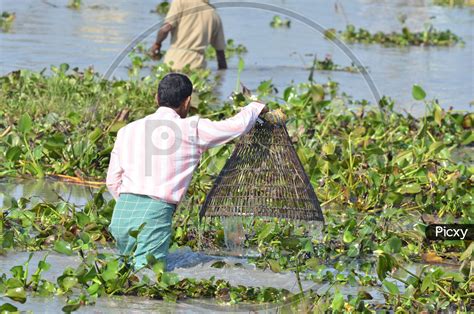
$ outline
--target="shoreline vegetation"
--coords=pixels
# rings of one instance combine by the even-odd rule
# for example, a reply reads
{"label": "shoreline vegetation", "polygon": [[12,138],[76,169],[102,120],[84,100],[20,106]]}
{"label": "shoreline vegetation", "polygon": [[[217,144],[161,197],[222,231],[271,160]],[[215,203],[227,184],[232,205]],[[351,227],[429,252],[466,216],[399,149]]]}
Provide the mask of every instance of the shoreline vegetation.
{"label": "shoreline vegetation", "polygon": [[[154,278],[142,278],[111,254],[100,253],[101,247],[114,245],[107,229],[115,202],[104,200],[105,187],[100,188],[83,209],[65,201],[32,205],[27,198],[13,200],[1,210],[0,251],[8,257],[9,250],[53,250],[63,254],[80,256],[82,263],[76,268],[69,268],[53,283],[40,276],[51,267],[46,259],[38,264],[35,272],[29,274],[21,262],[7,274],[0,275],[0,291],[13,302],[2,305],[2,309],[13,309],[32,295],[44,296],[67,295],[69,300],[63,310],[73,311],[106,295],[138,295],[173,301],[188,298],[212,298],[225,305],[244,302],[284,304],[293,301],[292,309],[308,311],[318,309],[340,311],[390,310],[394,311],[473,310],[469,303],[473,295],[472,257],[474,244],[462,241],[427,241],[424,233],[429,223],[473,223],[473,201],[474,166],[452,158],[455,150],[474,145],[473,114],[444,109],[418,85],[412,87],[412,96],[427,112],[420,118],[396,112],[394,100],[384,96],[378,104],[349,103],[334,81],[322,83],[311,80],[287,86],[279,96],[270,81],[263,81],[254,94],[267,103],[271,109],[282,108],[289,118],[287,126],[296,150],[321,202],[326,221],[322,238],[311,237],[308,226],[285,220],[254,218],[244,246],[256,248],[260,255],[249,260],[259,268],[280,272],[293,271],[299,283],[304,279],[333,286],[356,285],[375,288],[384,296],[384,303],[374,305],[370,294],[362,290],[353,296],[331,290],[319,295],[314,291],[294,293],[275,288],[255,288],[231,285],[221,280],[178,279],[177,275],[165,271],[162,264],[149,259],[149,266]],[[62,175],[93,181],[103,181],[116,132],[127,123],[156,111],[154,98],[157,82],[171,69],[161,64],[152,68],[149,76],[132,75],[129,80],[104,80],[91,69],[79,70],[63,64],[51,67],[50,74],[21,70],[0,77],[0,143],[0,177]],[[207,151],[193,177],[187,197],[175,215],[172,248],[189,247],[196,251],[225,249],[223,225],[217,220],[206,220],[204,227],[198,220],[198,211],[213,182],[233,148],[228,145]],[[212,91],[217,83],[208,70],[188,72],[194,84],[197,114],[216,119],[232,116],[243,104],[245,97],[233,97],[220,107],[208,106],[217,101]],[[412,263],[425,263],[421,271],[414,273],[406,266]],[[441,267],[442,263],[456,266],[456,271]]]}

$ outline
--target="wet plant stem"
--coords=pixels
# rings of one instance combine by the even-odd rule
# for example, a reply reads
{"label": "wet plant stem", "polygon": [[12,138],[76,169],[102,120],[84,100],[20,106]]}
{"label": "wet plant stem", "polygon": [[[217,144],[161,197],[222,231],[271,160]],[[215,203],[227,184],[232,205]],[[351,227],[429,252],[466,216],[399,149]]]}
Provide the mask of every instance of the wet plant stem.
{"label": "wet plant stem", "polygon": [[417,278],[417,280],[421,281],[420,277],[409,270],[405,267],[401,266],[399,266],[400,270],[401,268],[402,270],[416,278]]}
{"label": "wet plant stem", "polygon": [[445,295],[449,297],[451,301],[456,302],[458,301],[457,298],[456,298],[448,292],[441,286],[437,283],[434,283],[435,286],[445,294]]}
{"label": "wet plant stem", "polygon": [[321,206],[324,206],[332,202],[336,199],[344,194],[344,192],[342,192],[338,194],[332,198],[322,203],[321,202]]}
{"label": "wet plant stem", "polygon": [[406,208],[402,208],[406,211],[409,211],[417,209],[424,207],[424,205],[417,205],[417,206]]}
{"label": "wet plant stem", "polygon": [[[389,294],[395,296],[398,298],[401,298],[408,301],[412,301],[417,303],[421,305],[422,306],[426,304],[414,298],[410,298],[405,296],[401,294],[394,294],[390,292],[387,293]],[[378,290],[382,292],[382,293],[386,293],[388,292],[381,289]]]}
{"label": "wet plant stem", "polygon": [[349,136],[348,141],[348,145],[349,163],[349,184],[348,184],[351,189],[353,188],[353,163],[352,146],[352,142],[350,134]]}
{"label": "wet plant stem", "polygon": [[295,272],[298,285],[298,286],[302,295],[304,292],[302,285],[300,274],[300,256],[298,253],[296,261],[297,262],[296,266],[296,270]]}
{"label": "wet plant stem", "polygon": [[408,286],[409,285],[408,282],[398,277],[392,275],[391,277],[396,280],[399,281]]}

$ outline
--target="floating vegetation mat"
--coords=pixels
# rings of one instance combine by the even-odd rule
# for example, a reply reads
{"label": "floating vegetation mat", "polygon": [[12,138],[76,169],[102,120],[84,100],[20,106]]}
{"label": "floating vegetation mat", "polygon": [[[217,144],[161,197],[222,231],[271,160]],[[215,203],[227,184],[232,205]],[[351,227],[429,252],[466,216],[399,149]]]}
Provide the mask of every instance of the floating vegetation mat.
{"label": "floating vegetation mat", "polygon": [[315,70],[326,71],[339,71],[350,72],[354,73],[361,72],[361,68],[353,64],[349,66],[343,66],[336,64],[333,60],[331,55],[326,55],[324,59],[319,61],[316,57],[313,63],[313,67]]}
{"label": "floating vegetation mat", "polygon": [[386,33],[382,32],[371,33],[370,31],[363,28],[357,28],[353,25],[347,25],[346,30],[336,32],[336,29],[328,29],[325,33],[326,38],[331,39],[339,37],[344,41],[348,43],[355,43],[372,44],[376,43],[388,46],[453,46],[457,44],[464,44],[463,40],[458,36],[449,30],[441,31],[435,29],[430,25],[426,27],[424,31],[418,32],[413,32],[407,27],[403,27],[401,32]]}
{"label": "floating vegetation mat", "polygon": [[[473,277],[472,259],[474,244],[467,241],[427,241],[425,231],[429,223],[474,223],[474,166],[456,159],[452,152],[474,145],[473,114],[444,109],[418,85],[411,91],[418,105],[427,109],[422,118],[394,111],[395,101],[385,97],[376,105],[347,105],[335,82],[321,84],[306,82],[289,85],[278,98],[268,80],[256,89],[256,96],[267,102],[270,109],[282,108],[289,118],[287,128],[296,152],[321,204],[325,220],[322,237],[311,236],[311,228],[292,220],[282,219],[253,219],[244,239],[236,229],[238,244],[259,254],[249,260],[257,267],[275,272],[292,272],[300,284],[300,293],[290,293],[278,287],[244,287],[213,279],[205,280],[181,279],[150,258],[148,269],[152,273],[147,278],[126,267],[122,258],[97,252],[101,247],[113,245],[108,227],[115,202],[104,198],[104,189],[95,192],[84,207],[78,207],[64,200],[32,203],[26,197],[7,201],[0,212],[0,250],[7,260],[11,251],[53,250],[62,254],[77,256],[82,263],[77,267],[65,269],[56,281],[43,280],[42,274],[50,267],[47,259],[36,263],[28,273],[22,260],[8,273],[0,275],[0,290],[6,303],[2,305],[2,311],[18,309],[32,295],[47,296],[58,295],[67,297],[66,311],[72,311],[106,296],[128,295],[170,300],[190,298],[212,298],[226,304],[246,302],[283,304],[293,300],[294,311],[367,311],[371,310],[408,311],[472,311]],[[0,176],[44,177],[58,174],[100,182],[104,179],[112,147],[119,127],[156,111],[154,99],[157,83],[170,70],[165,66],[155,66],[150,76],[139,79],[106,81],[91,69],[82,71],[63,65],[52,68],[49,74],[18,70],[0,78]],[[220,220],[214,219],[201,224],[198,213],[213,182],[232,152],[232,144],[207,151],[193,177],[188,194],[173,217],[172,249],[186,246],[196,251],[223,251],[229,238]],[[212,91],[216,82],[210,79],[208,71],[189,72],[195,87],[197,111],[202,116],[218,120],[232,116],[243,103],[237,96],[217,109],[208,105],[216,100]],[[372,295],[362,289],[346,295],[336,287],[356,285],[378,289],[385,301],[374,305]],[[303,291],[304,279],[334,287],[325,292]],[[406,263],[425,263],[416,273],[406,267]],[[439,266],[450,263],[454,269]]]}
{"label": "floating vegetation mat", "polygon": [[472,0],[433,0],[433,4],[440,6],[458,7],[469,6],[474,6],[474,1]]}

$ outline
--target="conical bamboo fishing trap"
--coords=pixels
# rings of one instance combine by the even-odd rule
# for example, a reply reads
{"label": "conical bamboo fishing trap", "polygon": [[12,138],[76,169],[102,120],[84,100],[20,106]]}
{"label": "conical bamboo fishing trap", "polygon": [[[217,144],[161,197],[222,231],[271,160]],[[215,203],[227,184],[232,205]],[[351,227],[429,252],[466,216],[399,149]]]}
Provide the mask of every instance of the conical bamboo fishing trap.
{"label": "conical bamboo fishing trap", "polygon": [[218,176],[200,211],[200,217],[207,216],[211,217],[248,216],[273,217],[294,219],[308,221],[324,221],[323,215],[317,197],[292,144],[284,123],[274,124],[265,121],[261,123],[257,123],[253,129],[239,140],[231,156]]}

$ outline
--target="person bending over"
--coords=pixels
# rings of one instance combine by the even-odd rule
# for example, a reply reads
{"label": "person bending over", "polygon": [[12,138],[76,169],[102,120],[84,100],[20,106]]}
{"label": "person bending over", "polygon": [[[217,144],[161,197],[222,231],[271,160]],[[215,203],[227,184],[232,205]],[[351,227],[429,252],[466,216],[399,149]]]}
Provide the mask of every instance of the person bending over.
{"label": "person bending over", "polygon": [[[163,78],[159,84],[156,98],[158,105],[156,112],[129,124],[119,130],[110,158],[106,182],[108,188],[113,197],[117,200],[109,229],[116,241],[120,255],[133,255],[132,262],[137,270],[147,264],[147,255],[151,254],[158,260],[164,260],[167,255],[171,239],[172,217],[177,205],[183,198],[191,180],[193,172],[197,166],[203,153],[210,148],[224,144],[248,132],[254,125],[259,115],[269,111],[264,104],[253,102],[242,108],[240,112],[233,117],[222,121],[213,121],[195,116],[187,117],[189,111],[193,86],[188,76],[177,73],[170,73]],[[141,229],[136,239],[130,235],[130,231]]]}

